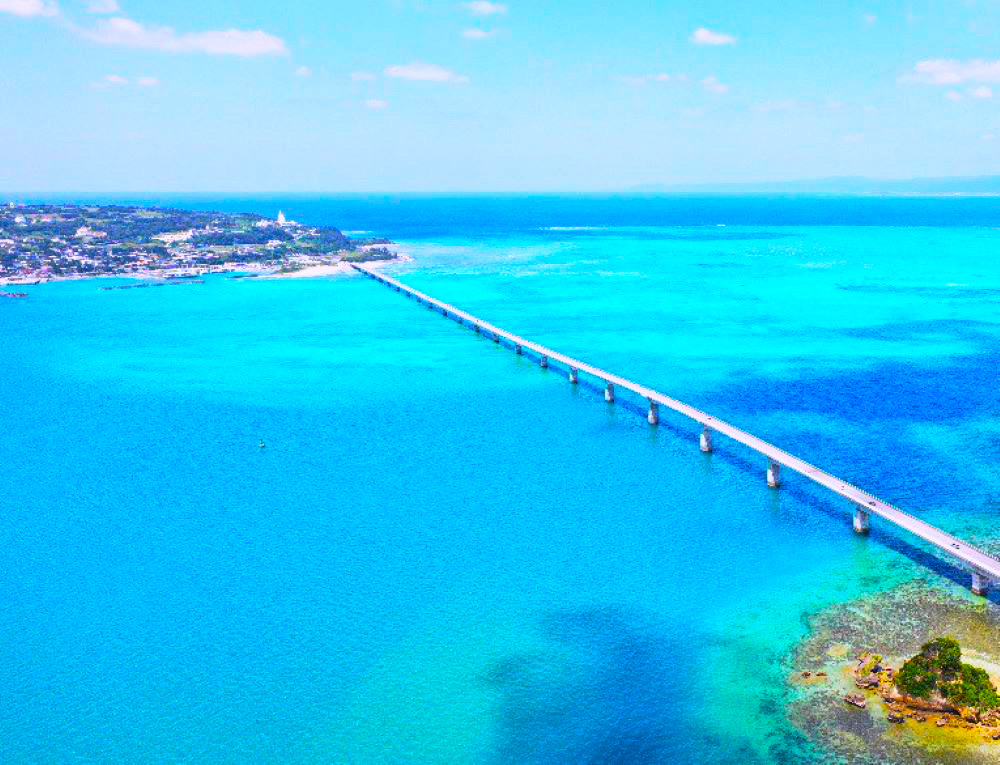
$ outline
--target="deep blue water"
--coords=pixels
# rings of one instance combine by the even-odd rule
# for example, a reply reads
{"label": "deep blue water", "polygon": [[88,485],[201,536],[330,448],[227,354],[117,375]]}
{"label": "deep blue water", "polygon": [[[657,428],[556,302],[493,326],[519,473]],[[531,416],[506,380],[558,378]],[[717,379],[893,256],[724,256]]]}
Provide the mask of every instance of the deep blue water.
{"label": "deep blue water", "polygon": [[[587,385],[578,387],[363,278],[238,282],[217,278],[200,287],[103,292],[94,281],[40,285],[27,300],[0,305],[3,491],[0,495],[0,759],[16,762],[818,762],[828,757],[786,721],[788,657],[818,610],[918,579],[961,594],[967,577],[897,532],[878,526],[869,540],[850,534],[848,507],[791,478],[782,492],[767,491],[759,458],[720,441],[716,455],[700,455],[693,427],[672,417],[651,431],[627,397],[610,407]],[[999,200],[770,197],[132,197],[113,199],[277,215],[393,237],[416,261],[390,269],[398,278],[487,320],[713,412],[947,529],[998,550],[1000,396],[995,385],[1000,335]]]}
{"label": "deep blue water", "polygon": [[752,226],[927,226],[944,227],[995,226],[1000,218],[1000,197],[926,197],[772,194],[731,195],[629,194],[521,195],[513,194],[442,195],[438,194],[331,195],[311,194],[252,195],[160,193],[156,194],[5,194],[4,198],[25,202],[60,202],[137,204],[228,211],[253,211],[272,216],[282,207],[304,222],[372,231],[402,240],[458,236],[502,236],[536,229],[557,228],[546,236],[557,242],[563,238],[558,228],[577,227],[576,236],[607,236],[601,228],[682,226],[685,230],[674,232],[649,232],[650,238],[682,238],[699,236],[689,228],[722,224]]}

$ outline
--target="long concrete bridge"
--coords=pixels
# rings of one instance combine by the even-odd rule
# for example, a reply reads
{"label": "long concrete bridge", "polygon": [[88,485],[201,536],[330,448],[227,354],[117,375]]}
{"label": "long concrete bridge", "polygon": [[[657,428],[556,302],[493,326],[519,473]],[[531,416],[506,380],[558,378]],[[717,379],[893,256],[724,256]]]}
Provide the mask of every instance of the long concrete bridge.
{"label": "long concrete bridge", "polygon": [[971,572],[971,590],[978,595],[985,595],[991,582],[1000,581],[1000,560],[961,540],[754,436],[695,408],[645,387],[513,334],[414,289],[363,264],[351,264],[356,270],[454,320],[499,343],[505,339],[520,356],[526,349],[538,356],[541,367],[547,368],[554,362],[567,368],[569,383],[577,384],[581,373],[601,381],[605,388],[605,401],[614,402],[617,388],[631,391],[648,402],[647,420],[651,426],[658,426],[661,406],[674,411],[701,425],[700,447],[703,452],[712,452],[714,448],[713,435],[718,433],[744,445],[767,459],[767,486],[777,489],[782,485],[781,470],[784,466],[850,501],[854,508],[853,528],[858,534],[867,534],[870,528],[870,515],[874,514],[914,535],[956,559]]}

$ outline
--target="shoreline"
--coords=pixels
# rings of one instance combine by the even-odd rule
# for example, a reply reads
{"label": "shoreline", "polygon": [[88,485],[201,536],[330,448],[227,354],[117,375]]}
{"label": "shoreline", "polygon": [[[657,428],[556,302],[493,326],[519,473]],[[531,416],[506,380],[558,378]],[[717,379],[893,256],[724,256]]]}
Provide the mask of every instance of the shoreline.
{"label": "shoreline", "polygon": [[[292,263],[301,264],[301,268],[282,272],[287,265],[276,268],[253,263],[229,263],[204,269],[192,268],[134,271],[136,272],[55,275],[24,277],[0,277],[0,288],[13,288],[30,287],[59,282],[117,279],[144,281],[159,281],[228,274],[248,274],[248,278],[269,280],[330,278],[355,274],[348,261],[341,260],[333,263],[323,263],[311,259]],[[401,250],[392,259],[364,261],[370,268],[380,268],[391,265],[416,262],[407,251]]]}
{"label": "shoreline", "polygon": [[[267,280],[326,278],[351,275],[358,273],[351,267],[350,262],[341,261],[336,263],[308,265],[298,270],[285,272],[277,271],[262,274],[253,278]],[[363,261],[367,267],[378,269],[388,265],[414,262],[414,258],[410,255],[397,253],[395,258],[383,260]]]}

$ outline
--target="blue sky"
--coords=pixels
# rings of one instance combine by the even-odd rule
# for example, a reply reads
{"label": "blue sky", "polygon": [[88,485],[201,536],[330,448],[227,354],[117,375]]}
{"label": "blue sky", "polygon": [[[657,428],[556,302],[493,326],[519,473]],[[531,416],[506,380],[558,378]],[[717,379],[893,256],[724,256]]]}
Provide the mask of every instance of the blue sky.
{"label": "blue sky", "polygon": [[0,188],[13,191],[305,191],[620,190],[638,185],[760,181],[848,175],[904,177],[1000,174],[1000,0],[948,0],[903,2],[702,0],[698,2],[565,0],[428,0],[183,2],[167,0],[0,0]]}

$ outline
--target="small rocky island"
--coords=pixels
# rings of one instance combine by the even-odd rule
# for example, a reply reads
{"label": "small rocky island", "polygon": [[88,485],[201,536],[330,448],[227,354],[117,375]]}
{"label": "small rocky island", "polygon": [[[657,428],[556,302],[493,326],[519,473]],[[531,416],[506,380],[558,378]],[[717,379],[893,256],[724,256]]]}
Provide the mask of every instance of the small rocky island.
{"label": "small rocky island", "polygon": [[[983,728],[989,740],[1000,741],[1000,697],[986,670],[961,662],[961,648],[956,640],[946,637],[940,637],[923,644],[919,653],[904,662],[898,671],[888,666],[881,655],[866,653],[859,656],[853,672],[856,688],[876,694],[886,703],[887,719],[890,723],[902,723],[907,719],[940,727],[954,725],[970,730],[976,727]],[[848,704],[865,709],[868,700],[863,693],[851,693],[844,697]]]}
{"label": "small rocky island", "polygon": [[[397,254],[389,249],[387,239],[350,239],[334,227],[305,225],[288,220],[281,212],[274,220],[256,214],[211,212],[129,206],[49,205],[22,205],[10,203],[0,208],[0,285],[34,284],[45,281],[113,276],[157,279],[225,272],[286,275],[290,274],[321,275],[354,262],[395,259]],[[22,293],[7,293],[4,297],[22,297]]]}

